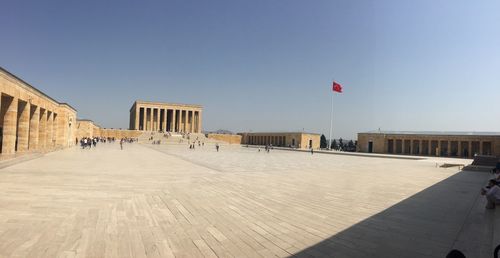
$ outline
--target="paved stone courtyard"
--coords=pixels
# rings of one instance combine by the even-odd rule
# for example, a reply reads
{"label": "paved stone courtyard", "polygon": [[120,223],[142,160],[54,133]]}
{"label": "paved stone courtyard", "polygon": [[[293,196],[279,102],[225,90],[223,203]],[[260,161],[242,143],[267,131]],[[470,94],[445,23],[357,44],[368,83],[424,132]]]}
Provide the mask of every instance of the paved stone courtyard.
{"label": "paved stone courtyard", "polygon": [[234,146],[223,146],[218,154],[210,144],[190,151],[185,145],[126,145],[122,152],[118,144],[101,144],[96,149],[84,150],[76,148],[50,153],[41,158],[25,162],[0,170],[0,257],[286,257],[294,255],[300,257],[443,257],[454,246],[470,247],[469,253],[479,250],[484,241],[470,225],[481,224],[480,216],[486,216],[478,191],[488,178],[486,173],[458,172],[456,168],[436,168],[435,162],[318,154],[284,151],[265,152]]}

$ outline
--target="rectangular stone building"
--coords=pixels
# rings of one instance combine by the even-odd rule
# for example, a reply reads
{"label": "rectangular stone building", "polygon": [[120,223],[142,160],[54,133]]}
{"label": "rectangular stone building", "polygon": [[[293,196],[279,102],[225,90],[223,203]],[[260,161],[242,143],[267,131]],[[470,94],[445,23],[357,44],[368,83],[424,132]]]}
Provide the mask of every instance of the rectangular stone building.
{"label": "rectangular stone building", "polygon": [[18,153],[37,151],[48,151],[75,145],[75,131],[74,126],[77,111],[72,107],[65,103],[60,103],[8,71],[0,67],[0,146],[1,158]]}
{"label": "rectangular stone building", "polygon": [[264,132],[250,132],[246,133],[239,133],[242,137],[242,144],[255,145],[267,145],[271,144],[278,147],[288,147],[305,149],[309,149],[311,148],[316,149],[320,149],[320,135],[315,133],[295,132],[272,132],[268,133]]}
{"label": "rectangular stone building", "polygon": [[472,158],[475,154],[500,156],[500,132],[419,132],[397,131],[370,131],[372,132],[358,133],[358,151],[362,152],[371,153],[399,154],[408,155],[440,156],[449,157],[457,157]]}
{"label": "rectangular stone building", "polygon": [[129,130],[152,131],[172,132],[195,133],[201,133],[202,129],[202,106],[198,105],[167,103],[143,101],[136,101],[130,109],[130,123]]}

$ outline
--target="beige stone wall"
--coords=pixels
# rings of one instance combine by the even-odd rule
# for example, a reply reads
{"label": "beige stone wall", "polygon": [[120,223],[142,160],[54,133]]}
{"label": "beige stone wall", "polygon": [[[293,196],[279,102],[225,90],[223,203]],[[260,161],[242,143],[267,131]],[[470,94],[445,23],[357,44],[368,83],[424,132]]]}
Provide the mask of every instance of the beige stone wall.
{"label": "beige stone wall", "polygon": [[4,69],[0,68],[0,92],[1,96],[0,103],[1,111],[0,109],[1,146],[0,150],[3,157],[19,153],[37,151],[48,151],[65,147],[74,146],[74,141],[70,138],[73,136],[72,123],[76,117],[76,110],[67,104],[58,102]]}
{"label": "beige stone wall", "polygon": [[93,121],[89,120],[77,120],[77,138],[80,139],[83,137],[109,137],[118,139],[125,138],[136,138],[140,136],[143,132],[135,130],[111,129],[106,128],[102,128],[94,123]]}
{"label": "beige stone wall", "polygon": [[218,140],[219,141],[223,141],[232,144],[241,144],[242,138],[242,136],[240,135],[222,134],[209,134],[206,136],[210,139]]}
{"label": "beige stone wall", "polygon": [[460,157],[466,157],[471,158],[474,154],[491,155],[500,156],[500,135],[457,135],[435,134],[409,134],[363,133],[358,133],[358,144],[357,149],[361,152],[369,152],[369,145],[371,141],[373,148],[372,153],[382,153],[412,155],[437,156]]}
{"label": "beige stone wall", "polygon": [[76,138],[78,138],[78,140],[85,137],[89,137],[91,138],[95,136],[94,133],[94,129],[95,125],[94,125],[93,121],[89,120],[77,120],[77,124],[76,128],[77,128]]}

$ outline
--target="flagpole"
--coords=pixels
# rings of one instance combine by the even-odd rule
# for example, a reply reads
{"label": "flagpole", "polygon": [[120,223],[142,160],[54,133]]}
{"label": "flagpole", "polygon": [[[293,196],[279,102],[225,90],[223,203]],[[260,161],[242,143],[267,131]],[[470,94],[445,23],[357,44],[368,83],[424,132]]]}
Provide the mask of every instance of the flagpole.
{"label": "flagpole", "polygon": [[333,121],[333,102],[334,94],[332,91],[331,104],[331,116],[330,127],[329,140],[329,144],[328,149],[331,150],[332,133]]}

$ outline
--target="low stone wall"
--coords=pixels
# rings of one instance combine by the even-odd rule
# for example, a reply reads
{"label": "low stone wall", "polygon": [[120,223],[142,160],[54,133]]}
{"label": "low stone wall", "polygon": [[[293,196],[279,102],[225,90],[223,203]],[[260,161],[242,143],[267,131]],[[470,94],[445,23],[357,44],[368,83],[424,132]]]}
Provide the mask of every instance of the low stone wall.
{"label": "low stone wall", "polygon": [[77,131],[76,136],[79,140],[84,137],[109,137],[118,139],[125,138],[136,138],[140,136],[143,132],[137,130],[115,129],[102,128],[97,125],[91,120],[77,120]]}
{"label": "low stone wall", "polygon": [[241,144],[241,140],[242,136],[240,135],[222,134],[209,134],[206,136],[210,139],[219,140],[217,141],[222,141],[226,142],[230,144]]}
{"label": "low stone wall", "polygon": [[126,138],[138,138],[142,133],[141,131],[135,130],[131,130],[111,129],[99,129],[99,135],[95,135],[101,137],[113,137],[117,139]]}

